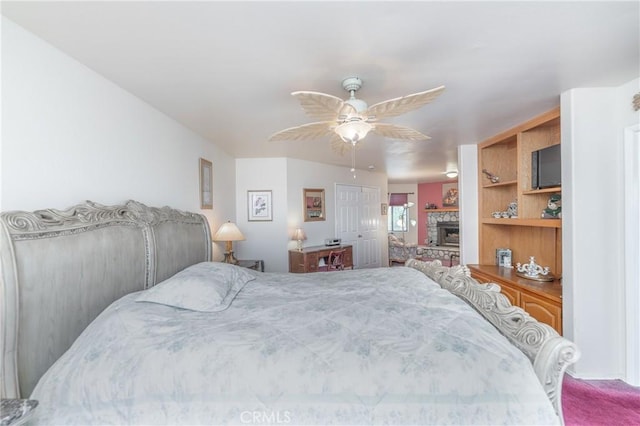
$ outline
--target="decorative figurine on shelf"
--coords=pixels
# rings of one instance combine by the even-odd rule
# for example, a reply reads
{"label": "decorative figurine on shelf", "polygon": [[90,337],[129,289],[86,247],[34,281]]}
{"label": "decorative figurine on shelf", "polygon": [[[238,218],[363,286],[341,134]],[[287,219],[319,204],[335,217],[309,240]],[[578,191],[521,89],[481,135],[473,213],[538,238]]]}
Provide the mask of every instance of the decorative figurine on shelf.
{"label": "decorative figurine on shelf", "polygon": [[492,183],[494,184],[499,182],[500,180],[499,176],[497,176],[488,171],[486,170],[488,169],[483,169],[482,171],[491,182]]}
{"label": "decorative figurine on shelf", "polygon": [[517,218],[518,216],[518,206],[517,201],[514,201],[508,204],[507,212],[510,218]]}
{"label": "decorative figurine on shelf", "polygon": [[436,204],[434,203],[426,203],[425,208],[425,209],[429,210],[436,209],[438,208]]}
{"label": "decorative figurine on shelf", "polygon": [[547,208],[544,209],[541,216],[543,218],[548,218],[557,219],[562,217],[561,210],[561,194],[552,194],[549,199],[547,204]]}
{"label": "decorative figurine on shelf", "polygon": [[516,275],[525,278],[540,281],[552,281],[556,278],[550,273],[550,267],[543,267],[535,263],[535,256],[530,256],[528,264],[516,263]]}

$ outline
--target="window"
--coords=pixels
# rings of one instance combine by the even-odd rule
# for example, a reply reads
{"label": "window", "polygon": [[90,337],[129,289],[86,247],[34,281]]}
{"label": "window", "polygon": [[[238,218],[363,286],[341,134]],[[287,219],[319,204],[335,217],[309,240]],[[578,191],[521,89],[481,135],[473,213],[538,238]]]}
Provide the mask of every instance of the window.
{"label": "window", "polygon": [[407,214],[407,210],[404,206],[400,205],[401,206],[390,206],[388,213],[388,230],[391,232],[408,232],[407,226],[408,222]]}

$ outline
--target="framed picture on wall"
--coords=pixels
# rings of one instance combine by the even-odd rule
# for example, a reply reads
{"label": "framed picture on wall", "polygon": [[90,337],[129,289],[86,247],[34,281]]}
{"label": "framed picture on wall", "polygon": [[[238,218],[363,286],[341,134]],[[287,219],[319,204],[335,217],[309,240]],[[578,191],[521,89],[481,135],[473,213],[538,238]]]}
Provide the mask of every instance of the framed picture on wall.
{"label": "framed picture on wall", "polygon": [[199,159],[200,193],[200,199],[201,209],[212,209],[213,205],[212,200],[212,163],[205,159],[201,158]]}
{"label": "framed picture on wall", "polygon": [[272,210],[272,190],[261,190],[257,191],[251,190],[248,193],[248,221],[273,221]]}
{"label": "framed picture on wall", "polygon": [[458,183],[446,183],[442,185],[442,203],[443,207],[458,207]]}
{"label": "framed picture on wall", "polygon": [[325,221],[325,189],[319,189],[303,188],[304,212],[304,222],[317,221]]}

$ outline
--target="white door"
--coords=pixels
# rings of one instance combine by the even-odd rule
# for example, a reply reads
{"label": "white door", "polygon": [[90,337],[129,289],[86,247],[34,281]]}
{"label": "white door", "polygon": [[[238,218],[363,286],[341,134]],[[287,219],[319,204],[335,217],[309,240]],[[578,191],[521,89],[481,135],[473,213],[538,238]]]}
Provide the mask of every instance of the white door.
{"label": "white door", "polygon": [[353,251],[354,268],[368,268],[380,266],[380,248],[378,238],[378,231],[380,216],[380,196],[379,188],[371,188],[348,185],[336,185],[336,236],[342,239],[342,244],[352,244]]}

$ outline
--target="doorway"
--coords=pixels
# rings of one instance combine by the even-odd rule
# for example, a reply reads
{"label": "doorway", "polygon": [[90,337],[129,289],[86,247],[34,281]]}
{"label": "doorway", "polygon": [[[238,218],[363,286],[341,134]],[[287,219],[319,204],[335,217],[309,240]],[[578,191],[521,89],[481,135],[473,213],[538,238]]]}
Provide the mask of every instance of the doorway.
{"label": "doorway", "polygon": [[353,246],[353,253],[354,269],[380,267],[381,263],[380,246],[378,231],[380,220],[380,188],[336,184],[336,236],[342,239],[342,244],[349,244]]}

